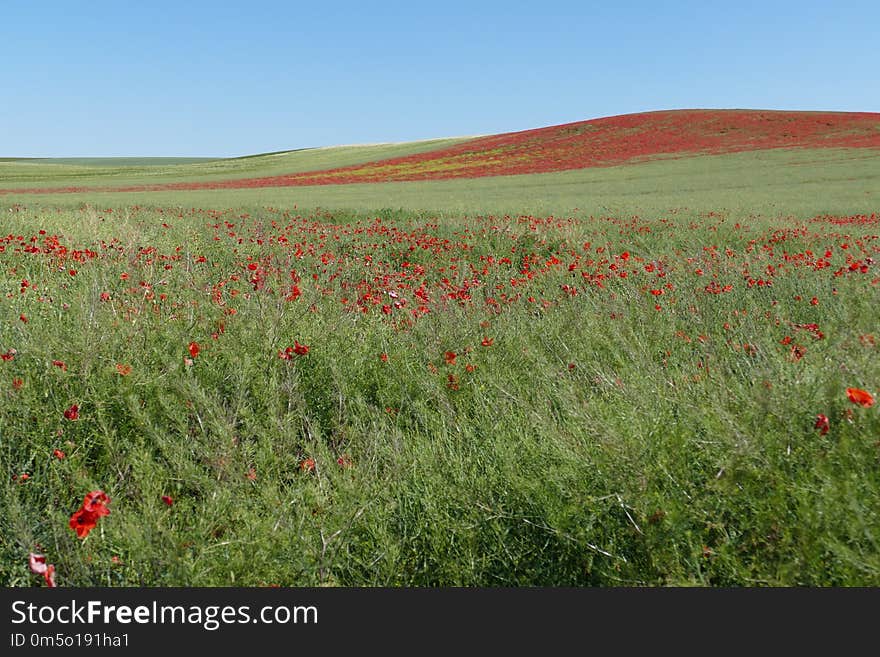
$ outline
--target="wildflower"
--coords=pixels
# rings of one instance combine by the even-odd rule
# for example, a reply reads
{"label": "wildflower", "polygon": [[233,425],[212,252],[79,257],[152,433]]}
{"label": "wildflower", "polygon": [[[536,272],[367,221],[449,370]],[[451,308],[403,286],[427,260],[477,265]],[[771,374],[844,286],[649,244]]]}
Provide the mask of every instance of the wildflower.
{"label": "wildflower", "polygon": [[815,423],[814,428],[818,429],[821,435],[825,435],[829,432],[830,426],[829,418],[825,415],[820,413],[821,414],[817,414]]}
{"label": "wildflower", "polygon": [[55,567],[53,564],[49,564],[43,574],[47,587],[52,588],[56,587],[56,583],[54,578],[55,572]]}
{"label": "wildflower", "polygon": [[864,390],[856,388],[847,388],[846,391],[848,399],[852,402],[866,408],[871,407],[875,401],[874,396],[870,393]]}
{"label": "wildflower", "polygon": [[29,566],[31,571],[35,574],[44,574],[47,569],[46,557],[35,553],[29,553]]}
{"label": "wildflower", "polygon": [[311,472],[315,471],[316,465],[316,461],[312,458],[304,458],[300,463],[300,470],[304,472]]}
{"label": "wildflower", "polygon": [[60,360],[52,360],[52,365],[59,368],[63,371],[67,371],[68,368],[65,362]]}
{"label": "wildflower", "polygon": [[132,365],[117,363],[116,366],[117,373],[122,376],[126,376],[130,374],[132,370]]}
{"label": "wildflower", "polygon": [[455,365],[457,354],[453,351],[446,351],[444,355],[445,363],[448,365]]}
{"label": "wildflower", "polygon": [[110,511],[106,505],[110,502],[110,498],[102,491],[99,490],[88,493],[85,497],[83,503],[79,509],[71,515],[69,522],[69,526],[76,531],[78,538],[86,538],[92,529],[96,527],[98,519],[103,516],[109,515]]}
{"label": "wildflower", "polygon": [[194,359],[199,355],[200,351],[200,345],[194,341],[189,343],[188,348],[190,355]]}
{"label": "wildflower", "polygon": [[54,449],[53,452],[53,456],[58,459],[60,460],[64,459],[66,455],[65,454],[62,450],[58,449]]}
{"label": "wildflower", "polygon": [[162,495],[164,496],[161,496],[162,501],[168,506],[172,506],[174,502],[173,498],[167,495]]}
{"label": "wildflower", "polygon": [[485,347],[489,347],[493,345],[494,343],[494,339],[492,338],[484,337],[481,342],[481,345]]}
{"label": "wildflower", "polygon": [[74,404],[65,410],[63,414],[66,419],[73,421],[78,420],[79,416],[79,408],[77,404]]}
{"label": "wildflower", "polygon": [[57,587],[54,579],[55,569],[54,564],[47,564],[45,556],[33,553],[29,553],[29,565],[30,569],[34,574],[38,574],[43,576],[47,586],[50,587]]}
{"label": "wildflower", "polygon": [[309,346],[298,343],[298,341],[294,341],[293,353],[300,355],[305,355],[309,353]]}

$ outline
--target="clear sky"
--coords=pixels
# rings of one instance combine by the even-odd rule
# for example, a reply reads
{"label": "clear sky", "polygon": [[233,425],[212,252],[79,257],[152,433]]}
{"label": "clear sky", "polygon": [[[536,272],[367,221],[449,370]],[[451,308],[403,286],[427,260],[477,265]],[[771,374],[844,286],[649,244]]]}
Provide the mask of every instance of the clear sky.
{"label": "clear sky", "polygon": [[551,0],[492,2],[447,0],[392,2],[313,0],[309,2],[83,1],[0,0],[0,156],[230,156],[314,146],[397,141],[512,131],[624,113],[674,108],[739,108],[880,111],[880,2],[862,2],[558,2]]}

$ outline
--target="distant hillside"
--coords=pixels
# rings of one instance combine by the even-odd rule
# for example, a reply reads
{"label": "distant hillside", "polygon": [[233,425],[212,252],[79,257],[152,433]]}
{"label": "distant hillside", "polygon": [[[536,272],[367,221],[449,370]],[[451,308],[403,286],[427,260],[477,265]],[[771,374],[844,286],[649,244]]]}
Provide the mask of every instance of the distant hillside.
{"label": "distant hillside", "polygon": [[[451,179],[554,172],[616,165],[653,159],[774,149],[880,148],[880,113],[806,112],[755,110],[673,110],[624,115],[465,140],[429,150],[333,168],[300,169],[281,173],[276,169],[261,176],[256,168],[251,176],[225,180],[184,180],[99,188],[106,191],[144,191],[251,188]],[[76,187],[69,191],[99,191],[95,188]]]}
{"label": "distant hillside", "polygon": [[169,188],[187,188],[293,186],[461,178],[551,172],[619,164],[661,157],[680,157],[685,155],[730,153],[754,150],[789,148],[880,148],[880,114],[741,110],[677,110],[624,115],[474,139],[443,149],[371,163],[322,171],[256,178],[193,186],[183,183]]}

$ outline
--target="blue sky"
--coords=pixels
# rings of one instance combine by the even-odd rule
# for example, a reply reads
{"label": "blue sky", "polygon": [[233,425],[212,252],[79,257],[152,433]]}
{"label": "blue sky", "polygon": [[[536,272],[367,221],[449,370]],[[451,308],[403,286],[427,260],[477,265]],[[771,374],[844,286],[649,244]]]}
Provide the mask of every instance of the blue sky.
{"label": "blue sky", "polygon": [[395,141],[512,131],[637,111],[696,107],[880,111],[877,37],[880,3],[744,2],[457,2],[240,2],[52,2],[4,0],[0,12],[0,156],[228,156],[314,146]]}

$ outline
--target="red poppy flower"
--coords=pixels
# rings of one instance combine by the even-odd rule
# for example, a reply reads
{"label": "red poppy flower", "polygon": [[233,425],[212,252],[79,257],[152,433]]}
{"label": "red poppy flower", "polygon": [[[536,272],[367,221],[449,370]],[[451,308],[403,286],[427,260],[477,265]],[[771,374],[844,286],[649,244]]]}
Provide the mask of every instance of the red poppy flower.
{"label": "red poppy flower", "polygon": [[309,353],[309,346],[299,343],[295,339],[293,350],[294,353],[298,355],[305,355]]}
{"label": "red poppy flower", "polygon": [[17,389],[16,390],[20,389],[23,385],[23,379],[19,378],[13,378],[12,383],[13,389]]}
{"label": "red poppy flower", "polygon": [[315,470],[316,466],[315,460],[312,458],[305,458],[300,463],[300,467],[301,471],[306,472],[312,472]]}
{"label": "red poppy flower", "polygon": [[72,406],[65,410],[63,414],[66,419],[73,421],[77,420],[79,417],[79,408],[77,404],[73,404]]}
{"label": "red poppy flower", "polygon": [[484,337],[481,342],[482,346],[487,347],[491,347],[494,343],[494,339],[492,338]]}
{"label": "red poppy flower", "polygon": [[60,360],[53,360],[51,365],[58,367],[63,371],[67,371],[67,366],[65,362]]}
{"label": "red poppy flower", "polygon": [[91,530],[96,527],[98,519],[103,516],[109,515],[110,511],[106,506],[110,501],[109,497],[103,491],[97,490],[87,494],[82,505],[71,517],[69,521],[69,526],[76,531],[78,537],[83,538],[87,537]]}
{"label": "red poppy flower", "polygon": [[69,526],[76,531],[78,537],[83,538],[87,537],[91,530],[96,527],[98,517],[93,514],[86,513],[84,509],[81,508],[70,517]]}
{"label": "red poppy flower", "polygon": [[109,495],[100,490],[89,492],[84,499],[83,508],[90,513],[94,513],[100,516],[109,515],[110,511],[105,507],[110,501]]}
{"label": "red poppy flower", "polygon": [[854,403],[862,406],[866,408],[870,407],[874,404],[875,400],[872,394],[864,390],[856,388],[847,388],[846,392],[849,400]]}
{"label": "red poppy flower", "polygon": [[35,553],[29,553],[29,566],[31,571],[35,574],[44,574],[47,569],[46,557]]}
{"label": "red poppy flower", "polygon": [[126,376],[131,373],[132,369],[132,365],[117,363],[116,368],[117,372],[122,376]]}
{"label": "red poppy flower", "polygon": [[806,350],[803,346],[795,344],[791,346],[790,353],[790,359],[794,362],[799,361],[805,354]]}
{"label": "red poppy flower", "polygon": [[53,454],[56,458],[60,460],[65,458],[65,454],[62,450],[58,449],[53,449]]}
{"label": "red poppy flower", "polygon": [[830,426],[829,420],[827,416],[823,414],[817,414],[815,423],[814,428],[818,429],[821,435],[825,435],[829,432]]}
{"label": "red poppy flower", "polygon": [[173,498],[167,495],[164,495],[160,497],[164,503],[169,506],[172,506],[174,502]]}
{"label": "red poppy flower", "polygon": [[52,588],[56,587],[54,576],[55,572],[55,568],[53,564],[49,564],[43,574],[47,587]]}
{"label": "red poppy flower", "polygon": [[444,355],[445,361],[447,365],[455,365],[457,354],[453,351],[446,351]]}
{"label": "red poppy flower", "polygon": [[200,352],[200,345],[194,341],[189,343],[188,348],[190,354],[192,358],[196,358]]}

